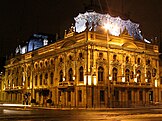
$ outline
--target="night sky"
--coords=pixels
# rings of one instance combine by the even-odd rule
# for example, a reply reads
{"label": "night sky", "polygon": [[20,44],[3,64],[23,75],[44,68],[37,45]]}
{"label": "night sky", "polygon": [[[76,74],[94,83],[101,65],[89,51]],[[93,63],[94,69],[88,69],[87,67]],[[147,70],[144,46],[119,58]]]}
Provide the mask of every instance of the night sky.
{"label": "night sky", "polygon": [[[0,33],[0,57],[3,57],[12,52],[13,53],[18,44],[24,41],[27,41],[32,34],[41,32],[42,33],[54,34],[57,33],[62,37],[64,33],[64,30],[69,28],[74,21],[73,17],[75,17],[80,13],[84,13],[86,9],[88,9],[90,5],[92,0],[3,0],[0,4],[0,28],[1,26]],[[129,19],[132,21],[140,24],[140,28],[144,37],[150,39],[151,39],[157,36],[160,40],[160,32],[162,28],[162,0],[94,0],[93,5],[98,7],[97,11],[103,12],[107,11],[113,16],[119,16],[124,19]]]}

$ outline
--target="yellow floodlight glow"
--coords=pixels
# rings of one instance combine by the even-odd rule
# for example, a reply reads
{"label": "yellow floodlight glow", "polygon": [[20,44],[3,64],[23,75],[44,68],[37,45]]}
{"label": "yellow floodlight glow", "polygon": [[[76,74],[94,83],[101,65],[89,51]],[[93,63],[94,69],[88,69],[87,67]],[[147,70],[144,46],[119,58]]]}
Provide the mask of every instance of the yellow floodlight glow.
{"label": "yellow floodlight glow", "polygon": [[155,87],[158,87],[158,82],[159,81],[155,80]]}
{"label": "yellow floodlight glow", "polygon": [[120,27],[116,24],[111,23],[107,22],[108,23],[105,23],[103,27],[104,27],[105,30],[110,32],[110,34],[117,36],[120,34]]}

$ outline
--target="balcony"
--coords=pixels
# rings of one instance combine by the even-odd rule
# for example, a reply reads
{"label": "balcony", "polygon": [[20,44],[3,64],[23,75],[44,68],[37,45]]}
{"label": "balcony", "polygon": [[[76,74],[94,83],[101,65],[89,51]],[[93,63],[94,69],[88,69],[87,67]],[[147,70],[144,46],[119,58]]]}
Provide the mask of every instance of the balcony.
{"label": "balcony", "polygon": [[138,88],[142,88],[140,87],[145,88],[151,88],[151,83],[147,83],[135,82],[122,82],[112,81],[111,84],[112,86],[117,87],[127,87]]}
{"label": "balcony", "polygon": [[5,90],[6,91],[8,92],[13,91],[11,92],[16,91],[21,91],[23,88],[23,86],[15,86],[13,87],[6,87]]}
{"label": "balcony", "polygon": [[74,88],[74,82],[72,81],[73,82],[68,82],[62,81],[64,82],[59,82],[58,89],[61,90],[72,90],[73,92]]}

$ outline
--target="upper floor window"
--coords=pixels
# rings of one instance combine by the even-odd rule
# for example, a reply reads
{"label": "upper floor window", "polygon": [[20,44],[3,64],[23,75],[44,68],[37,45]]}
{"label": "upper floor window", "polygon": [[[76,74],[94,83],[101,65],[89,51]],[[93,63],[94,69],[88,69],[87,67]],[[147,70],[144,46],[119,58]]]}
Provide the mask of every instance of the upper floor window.
{"label": "upper floor window", "polygon": [[152,82],[151,81],[151,72],[149,71],[147,71],[147,75],[148,83]]}
{"label": "upper floor window", "polygon": [[51,61],[51,65],[54,64],[54,60],[52,58]]}
{"label": "upper floor window", "polygon": [[103,58],[103,53],[101,51],[99,54],[99,58]]}
{"label": "upper floor window", "polygon": [[146,65],[150,65],[151,63],[149,59],[147,60],[146,61]]}
{"label": "upper floor window", "polygon": [[69,56],[69,60],[72,60],[72,56],[70,54]]}
{"label": "upper floor window", "polygon": [[141,59],[139,57],[137,60],[137,64],[140,65],[141,63]]}
{"label": "upper floor window", "polygon": [[152,76],[155,77],[156,75],[156,69],[154,67],[152,71]]}
{"label": "upper floor window", "polygon": [[127,69],[125,71],[125,81],[128,82],[129,82],[130,78],[129,79],[130,75],[130,71],[131,70]]}
{"label": "upper floor window", "polygon": [[46,62],[45,60],[45,66],[49,65],[48,64],[47,60]]}
{"label": "upper floor window", "polygon": [[139,69],[137,72],[137,82],[141,82],[141,71]]}
{"label": "upper floor window", "polygon": [[61,69],[60,74],[60,78],[59,82],[62,82],[63,80],[63,71]]}
{"label": "upper floor window", "polygon": [[79,58],[82,59],[83,57],[83,55],[81,51],[79,54]]}
{"label": "upper floor window", "polygon": [[36,74],[35,79],[35,86],[37,86],[37,84],[38,78]]}
{"label": "upper floor window", "polygon": [[61,57],[60,60],[61,64],[63,61],[63,59]]}
{"label": "upper floor window", "polygon": [[69,77],[69,81],[73,81],[73,71],[71,67],[68,72]]}
{"label": "upper floor window", "polygon": [[30,76],[28,76],[28,87],[30,87]]}
{"label": "upper floor window", "polygon": [[40,74],[40,85],[42,85],[42,74]]}
{"label": "upper floor window", "polygon": [[115,55],[117,54],[113,55],[113,61],[116,61],[117,55]]}
{"label": "upper floor window", "polygon": [[47,85],[48,79],[48,73],[45,74],[44,84]]}
{"label": "upper floor window", "polygon": [[130,79],[133,79],[134,77],[134,72],[132,70],[130,73]]}
{"label": "upper floor window", "polygon": [[117,74],[118,72],[116,68],[113,68],[112,77],[112,78],[113,81],[117,81]]}
{"label": "upper floor window", "polygon": [[100,66],[98,69],[98,81],[103,81],[104,70],[103,67]]}
{"label": "upper floor window", "polygon": [[126,56],[126,63],[130,62],[129,61],[129,56]]}
{"label": "upper floor window", "polygon": [[50,84],[53,85],[53,80],[54,76],[53,72],[51,72],[50,77]]}
{"label": "upper floor window", "polygon": [[83,68],[82,65],[79,69],[79,81],[84,81],[84,78],[83,71],[84,73]]}

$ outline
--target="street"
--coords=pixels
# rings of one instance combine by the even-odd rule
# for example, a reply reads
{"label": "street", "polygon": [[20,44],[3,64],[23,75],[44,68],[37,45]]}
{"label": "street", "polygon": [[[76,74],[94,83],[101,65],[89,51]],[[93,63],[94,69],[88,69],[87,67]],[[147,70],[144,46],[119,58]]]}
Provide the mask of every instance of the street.
{"label": "street", "polygon": [[161,121],[162,119],[162,109],[158,108],[148,108],[130,109],[118,109],[98,110],[89,110],[84,109],[80,110],[65,110],[47,109],[29,108],[29,107],[25,109],[22,107],[0,107],[0,121],[72,121],[101,121],[99,120],[106,121]]}

